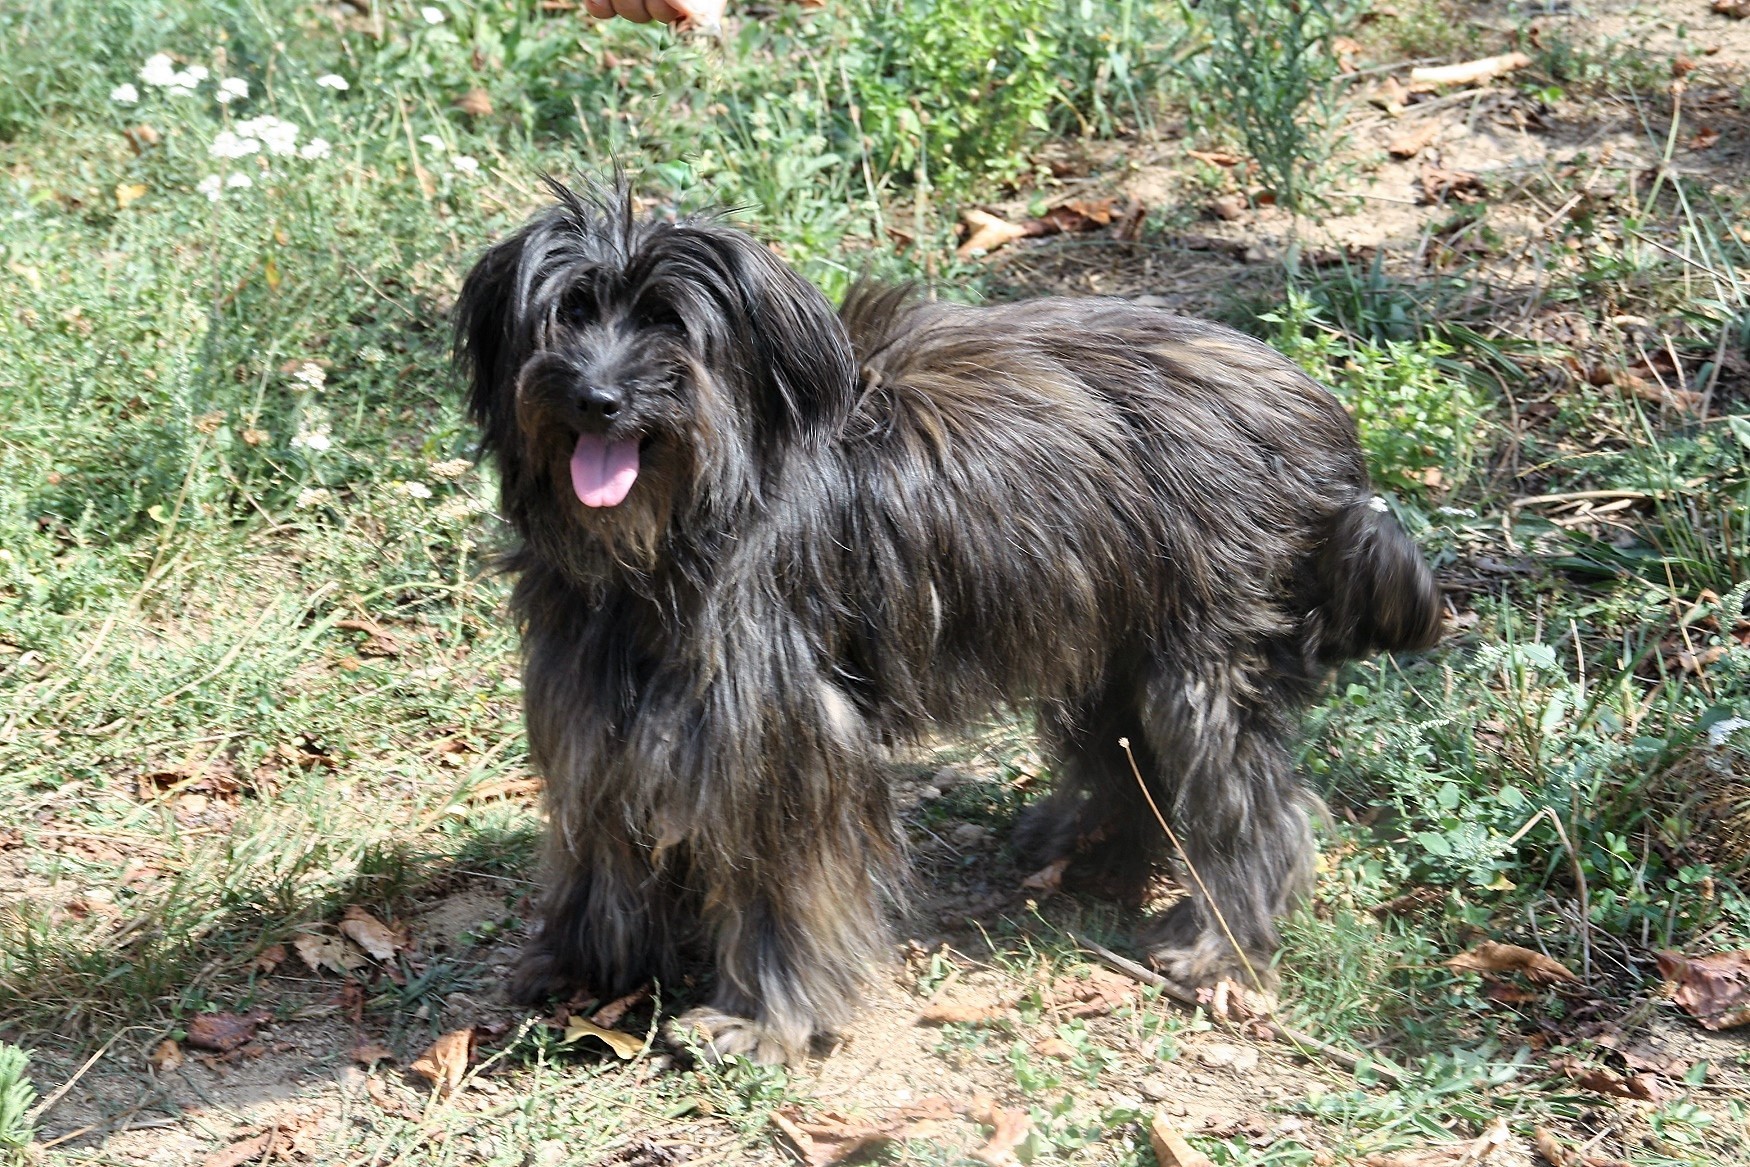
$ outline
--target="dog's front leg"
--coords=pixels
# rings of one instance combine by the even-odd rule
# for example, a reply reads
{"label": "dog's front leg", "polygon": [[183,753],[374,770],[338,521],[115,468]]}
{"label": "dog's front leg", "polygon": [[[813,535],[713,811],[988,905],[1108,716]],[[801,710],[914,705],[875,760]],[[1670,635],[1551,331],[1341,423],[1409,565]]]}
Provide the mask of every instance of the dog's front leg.
{"label": "dog's front leg", "polygon": [[764,1063],[797,1062],[813,1043],[846,1024],[874,966],[888,957],[885,908],[894,891],[900,846],[888,792],[859,719],[842,693],[822,681],[768,690],[755,697],[757,708],[734,702],[735,724],[714,737],[716,748],[704,767],[720,793],[706,834],[692,848],[693,875],[702,894],[702,924],[716,964],[714,990],[707,1003],[679,1020],[708,1056],[743,1055]]}

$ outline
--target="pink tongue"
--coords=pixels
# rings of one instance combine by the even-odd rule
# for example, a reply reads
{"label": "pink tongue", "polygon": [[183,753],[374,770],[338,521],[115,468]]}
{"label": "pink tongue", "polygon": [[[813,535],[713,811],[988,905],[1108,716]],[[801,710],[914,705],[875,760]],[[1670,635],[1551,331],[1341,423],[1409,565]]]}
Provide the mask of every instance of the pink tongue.
{"label": "pink tongue", "polygon": [[639,451],[636,439],[610,441],[600,435],[584,434],[579,437],[570,462],[571,480],[578,498],[588,507],[612,507],[622,502],[628,494],[639,471]]}

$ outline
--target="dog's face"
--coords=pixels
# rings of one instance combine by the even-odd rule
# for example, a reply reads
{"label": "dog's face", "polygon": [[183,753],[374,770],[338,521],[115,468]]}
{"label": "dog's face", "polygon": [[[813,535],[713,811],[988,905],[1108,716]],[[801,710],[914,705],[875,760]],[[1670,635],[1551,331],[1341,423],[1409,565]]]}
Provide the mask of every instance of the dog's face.
{"label": "dog's face", "polygon": [[500,466],[506,514],[536,553],[585,575],[598,570],[600,548],[622,563],[649,568],[676,523],[697,525],[759,501],[767,465],[784,450],[824,439],[842,421],[854,375],[848,340],[824,298],[749,235],[710,219],[637,219],[624,192],[585,198],[553,183],[559,203],[481,257],[465,282],[458,308],[457,352],[472,374],[471,411]]}

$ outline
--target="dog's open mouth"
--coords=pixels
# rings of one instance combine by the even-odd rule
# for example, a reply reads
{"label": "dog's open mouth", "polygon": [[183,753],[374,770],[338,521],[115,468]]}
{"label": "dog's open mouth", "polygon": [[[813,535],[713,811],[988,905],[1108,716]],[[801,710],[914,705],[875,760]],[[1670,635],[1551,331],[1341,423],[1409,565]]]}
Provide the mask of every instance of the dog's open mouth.
{"label": "dog's open mouth", "polygon": [[570,474],[575,493],[584,505],[594,508],[617,506],[626,498],[640,470],[640,442],[638,438],[609,439],[604,435],[585,433],[579,436],[570,460]]}

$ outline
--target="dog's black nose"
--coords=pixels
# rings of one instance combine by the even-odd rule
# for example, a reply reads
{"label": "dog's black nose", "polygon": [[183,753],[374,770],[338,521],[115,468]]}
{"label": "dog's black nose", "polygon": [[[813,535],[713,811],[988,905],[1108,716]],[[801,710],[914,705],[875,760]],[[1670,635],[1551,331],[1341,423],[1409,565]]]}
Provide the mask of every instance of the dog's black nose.
{"label": "dog's black nose", "polygon": [[625,398],[624,392],[618,388],[594,384],[584,385],[578,395],[578,405],[587,420],[609,421],[616,416],[624,404]]}

